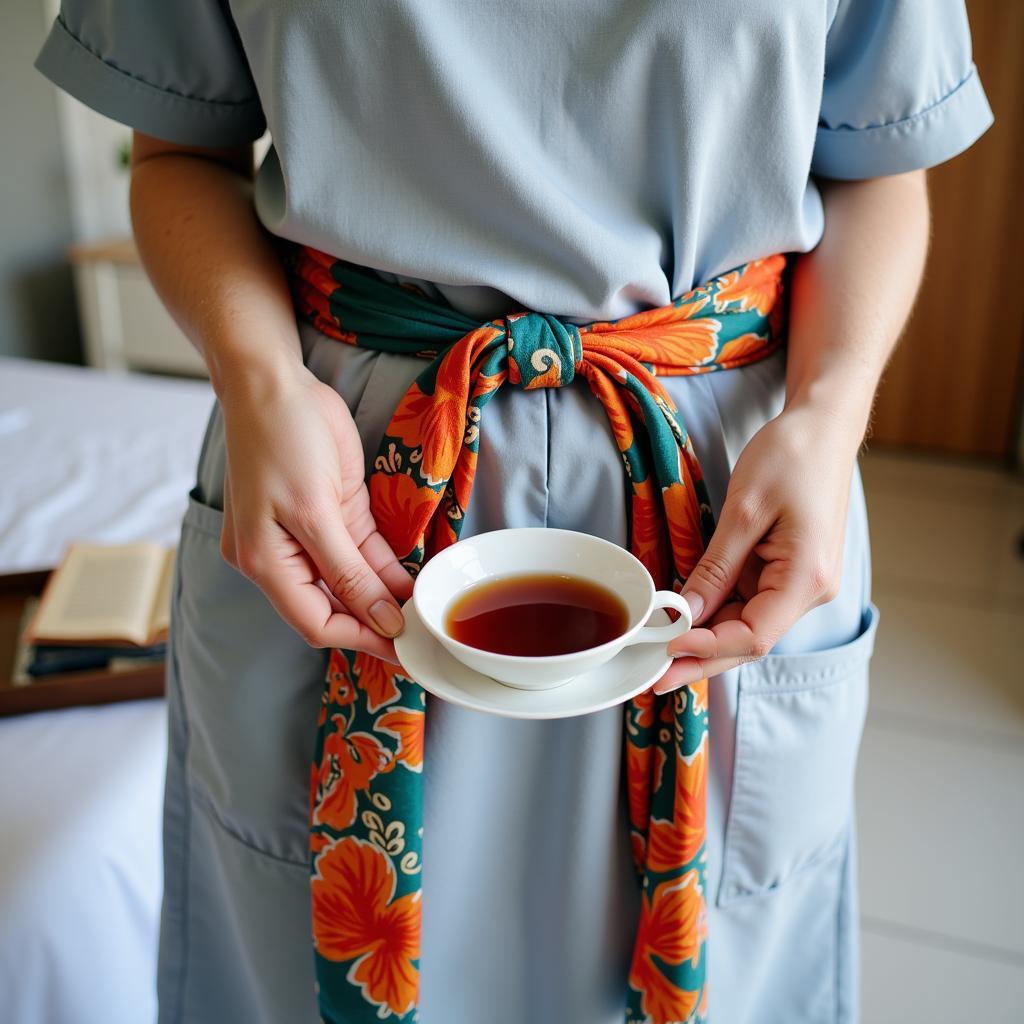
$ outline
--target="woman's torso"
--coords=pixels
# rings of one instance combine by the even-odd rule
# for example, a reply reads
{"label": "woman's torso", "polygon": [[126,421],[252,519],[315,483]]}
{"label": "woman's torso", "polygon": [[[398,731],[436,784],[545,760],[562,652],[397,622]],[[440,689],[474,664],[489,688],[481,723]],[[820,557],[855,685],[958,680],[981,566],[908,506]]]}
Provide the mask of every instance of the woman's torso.
{"label": "woman's torso", "polygon": [[810,173],[822,94],[826,39],[836,0],[738,0],[728,3],[694,3],[687,0],[511,0],[503,3],[450,0],[348,0],[343,4],[289,0],[231,0],[231,8],[274,142],[257,178],[256,209],[268,230],[386,273],[434,286],[456,307],[484,318],[515,308],[539,309],[582,321],[614,318],[668,302],[703,280],[749,259],[779,251],[807,251],[823,231],[821,204]]}

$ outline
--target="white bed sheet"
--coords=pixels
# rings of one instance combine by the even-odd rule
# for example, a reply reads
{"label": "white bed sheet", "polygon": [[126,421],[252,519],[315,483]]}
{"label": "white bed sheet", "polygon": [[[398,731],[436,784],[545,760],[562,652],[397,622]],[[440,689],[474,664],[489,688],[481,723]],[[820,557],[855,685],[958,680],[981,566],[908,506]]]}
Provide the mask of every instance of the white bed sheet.
{"label": "white bed sheet", "polygon": [[[164,703],[153,700],[0,719],[0,1016],[8,1024],[145,1024],[156,1017],[155,961],[161,887],[161,809],[166,730]],[[130,374],[116,375],[75,367],[0,358],[0,572],[54,565],[73,538],[117,542],[146,539],[175,544],[213,395],[208,383]]]}

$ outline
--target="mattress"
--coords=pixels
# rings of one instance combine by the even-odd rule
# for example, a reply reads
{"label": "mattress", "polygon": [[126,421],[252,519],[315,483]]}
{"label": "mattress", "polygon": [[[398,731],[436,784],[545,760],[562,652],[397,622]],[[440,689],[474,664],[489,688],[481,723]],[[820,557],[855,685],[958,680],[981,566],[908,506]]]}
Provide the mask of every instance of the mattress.
{"label": "mattress", "polygon": [[[0,719],[0,990],[5,1024],[145,1024],[156,1019],[155,968],[161,886],[161,807],[167,721],[163,701],[152,700]],[[208,382],[108,372],[0,357],[0,573],[52,566],[71,540],[175,542],[213,396]]]}

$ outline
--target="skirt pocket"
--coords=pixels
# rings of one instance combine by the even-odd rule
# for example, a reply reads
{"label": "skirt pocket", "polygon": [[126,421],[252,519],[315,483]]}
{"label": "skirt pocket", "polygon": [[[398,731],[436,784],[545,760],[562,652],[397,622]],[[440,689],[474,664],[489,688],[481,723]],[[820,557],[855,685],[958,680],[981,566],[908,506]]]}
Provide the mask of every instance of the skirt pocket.
{"label": "skirt pocket", "polygon": [[[296,864],[306,864],[310,773],[317,732],[317,720],[329,652],[311,648],[280,618],[261,589],[225,562],[220,552],[225,462],[224,424],[219,406],[214,406],[199,462],[197,485],[190,494],[179,544],[171,642],[188,737],[186,772],[191,793],[224,829],[257,851]],[[387,376],[378,354],[335,342],[310,329],[303,329],[304,351],[314,373],[342,395],[357,422],[366,406],[373,407],[378,378]],[[364,432],[364,447],[371,450]]]}
{"label": "skirt pocket", "polygon": [[771,655],[740,668],[733,784],[723,850],[723,872],[716,905],[723,906],[773,891],[807,868],[828,858],[847,833],[857,754],[867,705],[868,668],[879,618],[878,608],[869,605],[859,635],[849,643],[823,651],[801,654]]}
{"label": "skirt pocket", "polygon": [[222,827],[257,851],[295,863],[305,863],[310,762],[313,754],[317,717],[328,652],[310,648],[282,621],[259,589],[222,559],[219,546],[223,512],[198,500],[193,491],[184,520],[178,554],[179,585],[175,597],[172,644],[188,734],[186,769],[190,790]]}

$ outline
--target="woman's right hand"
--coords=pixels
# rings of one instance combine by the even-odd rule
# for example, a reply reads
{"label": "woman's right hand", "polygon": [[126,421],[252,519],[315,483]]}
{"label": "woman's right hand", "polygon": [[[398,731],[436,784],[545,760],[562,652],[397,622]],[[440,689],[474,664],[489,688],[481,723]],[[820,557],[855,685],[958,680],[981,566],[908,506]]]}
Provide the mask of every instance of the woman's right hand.
{"label": "woman's right hand", "polygon": [[226,436],[225,513],[221,544],[222,557],[259,586],[282,617],[313,647],[358,649],[395,662],[393,639],[405,626],[398,602],[410,597],[413,582],[373,523],[364,475],[364,454],[356,426],[343,398],[302,366],[262,388],[245,381],[220,393]]}

